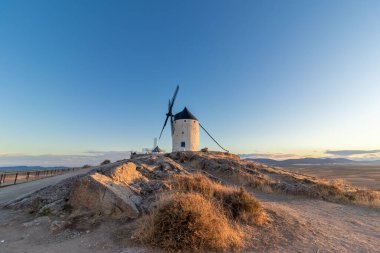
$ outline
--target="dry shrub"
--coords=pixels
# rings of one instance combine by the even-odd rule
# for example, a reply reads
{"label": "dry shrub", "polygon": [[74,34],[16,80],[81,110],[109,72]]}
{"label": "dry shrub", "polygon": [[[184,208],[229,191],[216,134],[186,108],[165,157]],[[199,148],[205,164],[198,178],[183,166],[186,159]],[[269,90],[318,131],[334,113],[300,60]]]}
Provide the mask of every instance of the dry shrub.
{"label": "dry shrub", "polygon": [[375,207],[380,207],[380,192],[362,189],[356,189],[356,190],[345,194],[348,199],[357,204]]}
{"label": "dry shrub", "polygon": [[230,190],[230,188],[220,184],[212,181],[204,175],[200,174],[195,174],[193,175],[175,175],[169,183],[173,190],[176,190],[182,192],[196,192],[201,194],[207,197],[211,197],[222,191]]}
{"label": "dry shrub", "polygon": [[232,224],[214,202],[198,193],[175,193],[165,199],[161,199],[158,207],[151,212],[143,221],[141,226],[135,235],[136,239],[141,242],[165,249],[169,251],[178,251],[187,250],[191,252],[198,251],[202,251],[206,249],[217,250],[238,249],[244,247],[244,234],[237,224]]}
{"label": "dry shrub", "polygon": [[227,193],[222,196],[223,207],[228,216],[235,220],[245,221],[246,222],[258,224],[264,224],[267,219],[266,213],[265,212],[258,201],[254,198],[252,194],[249,193],[242,188],[238,191],[232,191]]}
{"label": "dry shrub", "polygon": [[199,193],[217,203],[222,208],[224,213],[231,219],[235,221],[241,221],[259,224],[265,223],[267,217],[264,210],[254,196],[242,188],[238,189],[234,187],[223,185],[213,181],[201,174],[196,174],[194,175],[178,175],[174,176],[170,183],[173,189],[182,192],[192,192]]}

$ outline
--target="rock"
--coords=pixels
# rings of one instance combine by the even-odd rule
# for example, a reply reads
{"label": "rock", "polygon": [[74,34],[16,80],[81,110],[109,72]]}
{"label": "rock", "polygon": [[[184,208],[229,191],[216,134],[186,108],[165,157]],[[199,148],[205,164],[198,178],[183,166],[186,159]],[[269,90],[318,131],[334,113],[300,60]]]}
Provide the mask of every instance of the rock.
{"label": "rock", "polygon": [[34,226],[38,226],[38,225],[46,223],[50,223],[50,218],[47,216],[41,216],[43,217],[39,217],[29,222],[23,223],[23,226],[27,228],[30,227]]}
{"label": "rock", "polygon": [[113,180],[109,177],[98,173],[94,173],[81,179],[76,182],[71,192],[69,199],[69,204],[74,208],[85,208],[93,212],[99,213],[116,218],[137,218],[139,214],[139,211],[137,207],[141,202],[141,197],[136,194],[128,185]]}
{"label": "rock", "polygon": [[52,233],[64,230],[70,223],[71,222],[65,221],[60,221],[56,220],[52,222],[50,226],[50,230]]}
{"label": "rock", "polygon": [[105,170],[103,170],[103,174],[113,179],[114,181],[122,183],[131,184],[135,183],[137,181],[145,181],[146,179],[140,172],[136,170],[136,166],[135,164],[131,162],[127,162],[115,167],[111,167]]}

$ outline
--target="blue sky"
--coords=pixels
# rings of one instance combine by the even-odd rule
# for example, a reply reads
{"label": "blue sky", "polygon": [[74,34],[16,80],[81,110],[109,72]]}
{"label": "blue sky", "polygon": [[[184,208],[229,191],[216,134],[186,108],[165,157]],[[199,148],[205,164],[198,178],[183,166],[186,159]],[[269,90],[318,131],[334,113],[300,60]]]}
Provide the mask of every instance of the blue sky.
{"label": "blue sky", "polygon": [[[380,1],[120,1],[0,1],[0,155],[2,164],[17,164],[21,157],[42,156],[57,157],[80,156],[102,152],[106,154],[152,146],[153,138],[158,135],[163,124],[167,103],[177,83],[181,86],[174,110],[179,111],[186,105],[221,143],[234,153],[250,153],[271,156],[328,156],[341,154],[327,151],[352,150],[369,150],[368,157],[377,157],[380,143]],[[170,134],[167,128],[159,145],[170,151]],[[218,149],[204,133],[201,137],[201,146]],[[24,158],[23,164],[30,162]]]}

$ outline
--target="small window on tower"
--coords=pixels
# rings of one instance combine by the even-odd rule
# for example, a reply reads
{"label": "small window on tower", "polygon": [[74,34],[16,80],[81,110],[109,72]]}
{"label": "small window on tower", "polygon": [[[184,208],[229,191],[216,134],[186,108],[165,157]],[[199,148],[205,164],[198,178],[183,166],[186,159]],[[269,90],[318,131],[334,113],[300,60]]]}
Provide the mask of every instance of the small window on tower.
{"label": "small window on tower", "polygon": [[185,142],[181,142],[181,147],[185,147]]}
{"label": "small window on tower", "polygon": [[184,134],[184,132],[181,133]]}
{"label": "small window on tower", "polygon": [[183,121],[186,122],[186,120]]}

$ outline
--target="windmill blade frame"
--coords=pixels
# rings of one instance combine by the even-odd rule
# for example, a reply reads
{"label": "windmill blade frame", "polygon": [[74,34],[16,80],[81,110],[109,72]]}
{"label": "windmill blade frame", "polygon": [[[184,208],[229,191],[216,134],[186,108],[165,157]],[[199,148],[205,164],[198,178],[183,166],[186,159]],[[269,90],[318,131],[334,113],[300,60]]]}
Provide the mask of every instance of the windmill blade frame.
{"label": "windmill blade frame", "polygon": [[172,114],[172,109],[174,105],[175,100],[177,96],[179,90],[179,86],[178,84],[173,95],[172,99],[170,101],[170,107],[168,111],[168,114],[170,114],[170,116],[174,116]]}
{"label": "windmill blade frame", "polygon": [[163,131],[167,123],[169,116],[167,116],[164,123],[163,127],[160,133],[159,140],[161,138]]}
{"label": "windmill blade frame", "polygon": [[174,104],[176,98],[179,90],[179,86],[178,84],[175,90],[175,91],[171,100],[169,100],[168,108],[168,112],[166,114],[166,118],[162,129],[160,133],[159,138],[160,139],[164,130],[166,125],[169,118],[170,116],[171,120],[171,126],[173,123],[173,115],[172,111]]}

